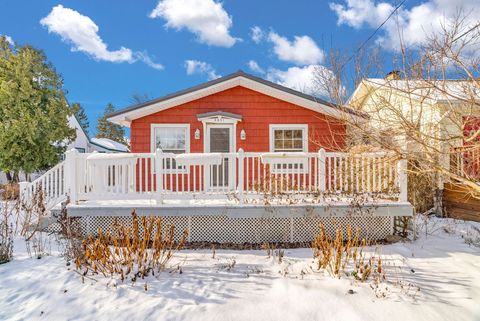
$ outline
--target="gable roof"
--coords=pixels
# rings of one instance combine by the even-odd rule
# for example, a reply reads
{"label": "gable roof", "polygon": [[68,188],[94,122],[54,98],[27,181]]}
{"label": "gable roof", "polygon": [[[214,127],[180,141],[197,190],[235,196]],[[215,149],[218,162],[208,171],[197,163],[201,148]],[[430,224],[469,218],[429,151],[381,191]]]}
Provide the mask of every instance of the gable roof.
{"label": "gable roof", "polygon": [[446,102],[463,102],[472,100],[476,101],[480,100],[480,90],[477,84],[470,80],[459,80],[449,79],[427,80],[401,79],[365,78],[360,83],[350,98],[348,103],[353,105],[357,104],[362,105],[372,92],[369,88],[376,90],[394,90],[410,98],[427,99],[432,104]]}
{"label": "gable roof", "polygon": [[238,86],[244,87],[267,95],[285,101],[337,118],[341,118],[346,116],[353,117],[362,117],[360,113],[356,112],[349,108],[339,106],[321,99],[252,75],[239,70],[239,71],[217,79],[149,101],[131,106],[108,115],[108,121],[129,127],[132,120],[136,119],[201,98]]}
{"label": "gable roof", "polygon": [[94,145],[105,149],[109,151],[118,152],[128,152],[129,150],[127,146],[107,138],[98,138],[94,137],[90,139],[90,143]]}

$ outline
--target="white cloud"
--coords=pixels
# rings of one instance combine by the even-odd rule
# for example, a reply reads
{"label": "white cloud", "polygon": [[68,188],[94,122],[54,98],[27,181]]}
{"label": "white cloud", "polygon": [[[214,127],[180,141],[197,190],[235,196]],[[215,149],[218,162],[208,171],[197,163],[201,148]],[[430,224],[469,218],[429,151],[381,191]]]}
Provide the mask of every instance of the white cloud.
{"label": "white cloud", "polygon": [[261,74],[264,74],[265,72],[258,64],[256,61],[252,60],[251,60],[247,63],[249,68],[249,69],[254,72]]}
{"label": "white cloud", "polygon": [[164,68],[163,64],[155,63],[149,55],[145,52],[135,52],[135,58],[143,62],[150,67],[155,69],[158,70],[163,70]]}
{"label": "white cloud", "polygon": [[187,75],[200,74],[206,74],[208,79],[211,80],[219,78],[221,76],[217,74],[215,69],[209,64],[205,62],[196,60],[186,60],[184,64],[184,66],[186,70]]}
{"label": "white cloud", "polygon": [[[442,30],[442,26],[449,27],[461,9],[467,16],[464,22],[466,30],[479,22],[480,18],[480,7],[477,0],[427,0],[409,9],[404,7],[400,8],[395,15],[383,26],[383,35],[378,38],[377,42],[390,49],[395,50],[400,50],[400,34],[404,45],[409,46],[419,46],[425,43],[429,37],[439,34]],[[394,6],[386,2],[375,2],[372,0],[346,0],[344,4],[334,3],[330,3],[330,8],[338,15],[338,25],[344,24],[358,29],[366,26],[372,28],[377,28],[388,16],[394,10]]]}
{"label": "white cloud", "polygon": [[97,60],[119,63],[124,62],[133,63],[137,61],[141,61],[153,68],[159,70],[163,69],[162,65],[154,62],[146,52],[134,52],[128,48],[122,47],[118,50],[114,51],[109,51],[106,44],[98,34],[99,28],[89,17],[81,14],[73,9],[65,8],[61,5],[56,5],[49,14],[49,15],[40,20],[40,24],[48,29],[50,33],[55,33],[61,36],[62,40],[72,45],[71,50],[83,52]]}
{"label": "white cloud", "polygon": [[291,67],[284,71],[279,69],[271,68],[268,71],[267,75],[267,79],[287,87],[304,92],[311,92],[313,85],[313,74],[314,66],[312,65],[302,67]]}
{"label": "white cloud", "polygon": [[395,9],[390,3],[380,3],[377,5],[371,0],[347,0],[346,5],[335,3],[330,3],[330,8],[338,15],[338,25],[345,24],[358,29],[365,24],[372,26],[378,25],[388,17],[388,15]]}
{"label": "white cloud", "polygon": [[267,79],[283,86],[294,89],[313,96],[322,97],[329,99],[333,95],[335,95],[335,88],[338,88],[340,95],[345,95],[346,91],[343,85],[335,83],[335,77],[332,71],[321,65],[310,65],[302,67],[291,67],[286,70],[282,70],[271,68],[267,71]]}
{"label": "white cloud", "polygon": [[4,35],[0,34],[0,37],[3,36],[8,44],[12,46],[14,45],[14,43],[13,38],[7,35]]}
{"label": "white cloud", "polygon": [[274,32],[270,32],[268,36],[269,41],[274,44],[274,52],[280,60],[292,62],[298,65],[316,64],[321,63],[324,59],[325,54],[316,44],[313,39],[307,36],[295,36],[293,43],[286,38],[281,36]]}
{"label": "white cloud", "polygon": [[232,25],[232,19],[225,10],[222,4],[213,0],[161,0],[150,14],[150,18],[155,18],[160,17],[166,20],[166,26],[180,30],[184,28],[197,35],[199,41],[206,44],[224,47],[232,47],[238,39],[231,36],[229,30]]}
{"label": "white cloud", "polygon": [[265,35],[262,29],[258,26],[254,26],[250,28],[251,34],[251,38],[254,42],[258,44],[259,43],[262,41]]}
{"label": "white cloud", "polygon": [[133,51],[122,46],[119,50],[113,51],[109,51],[106,45],[98,34],[99,28],[88,16],[85,16],[74,10],[65,8],[61,5],[56,5],[49,14],[49,15],[40,20],[41,25],[47,28],[49,32],[57,33],[61,36],[63,41],[72,44],[72,51],[80,51],[86,53],[95,59],[113,62],[134,62]]}

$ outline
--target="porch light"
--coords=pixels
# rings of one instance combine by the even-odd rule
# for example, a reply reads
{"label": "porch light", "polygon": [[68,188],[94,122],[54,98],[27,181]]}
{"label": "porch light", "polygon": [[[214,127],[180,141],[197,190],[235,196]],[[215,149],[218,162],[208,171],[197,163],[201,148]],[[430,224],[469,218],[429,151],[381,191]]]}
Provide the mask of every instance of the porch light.
{"label": "porch light", "polygon": [[246,133],[244,129],[242,129],[240,134],[240,138],[241,140],[245,140],[246,138]]}
{"label": "porch light", "polygon": [[198,140],[199,138],[200,140],[200,129],[197,128],[195,131],[194,136],[194,138]]}

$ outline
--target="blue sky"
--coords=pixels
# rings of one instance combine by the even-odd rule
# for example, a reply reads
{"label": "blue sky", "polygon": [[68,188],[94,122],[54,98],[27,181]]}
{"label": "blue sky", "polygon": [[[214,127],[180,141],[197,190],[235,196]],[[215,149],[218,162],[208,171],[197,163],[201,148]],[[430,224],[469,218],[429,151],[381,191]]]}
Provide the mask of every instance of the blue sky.
{"label": "blue sky", "polygon": [[[93,1],[35,1],[3,0],[0,6],[0,33],[20,44],[30,44],[45,51],[48,58],[63,77],[69,102],[79,102],[86,108],[91,124],[91,135],[95,132],[96,119],[101,115],[105,105],[111,101],[117,109],[130,105],[132,94],[146,94],[152,99],[240,69],[288,86],[309,91],[309,75],[313,67],[326,65],[325,57],[330,48],[348,51],[359,46],[388,15],[396,4],[388,1],[358,0],[314,1],[310,0],[280,1],[227,0],[220,2],[213,0]],[[388,52],[394,52],[397,42],[395,35],[399,25],[405,32],[405,42],[413,46],[420,44],[425,38],[420,35],[428,31],[435,32],[438,28],[438,20],[450,18],[460,5],[473,12],[469,18],[472,22],[480,20],[479,0],[434,0],[412,1],[406,2],[391,21],[373,38],[370,45],[381,46]]]}

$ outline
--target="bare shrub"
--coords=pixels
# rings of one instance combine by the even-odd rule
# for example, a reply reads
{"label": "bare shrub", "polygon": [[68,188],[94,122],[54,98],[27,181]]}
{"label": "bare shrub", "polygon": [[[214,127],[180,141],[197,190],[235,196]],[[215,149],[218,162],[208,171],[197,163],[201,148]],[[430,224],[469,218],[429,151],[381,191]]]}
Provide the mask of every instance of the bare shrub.
{"label": "bare shrub", "polygon": [[434,201],[433,197],[434,193],[435,180],[434,175],[420,168],[423,165],[418,162],[414,161],[410,161],[408,164],[408,199],[414,208],[416,213],[423,213],[431,209],[434,205]]}
{"label": "bare shrub", "polygon": [[11,183],[7,184],[0,184],[0,199],[5,200],[17,200],[19,197],[19,184],[17,183]]}
{"label": "bare shrub", "polygon": [[13,255],[13,224],[11,218],[11,212],[8,207],[9,207],[7,202],[4,202],[1,209],[0,224],[0,264],[8,262],[12,259]]}
{"label": "bare shrub", "polygon": [[20,200],[18,205],[19,209],[18,213],[19,215],[19,226],[18,226],[20,235],[24,236],[28,242],[40,229],[43,220],[47,215],[44,198],[44,194],[42,189],[37,189],[29,199],[25,200]]}
{"label": "bare shrub", "polygon": [[358,227],[354,233],[351,226],[346,226],[346,236],[343,235],[343,230],[337,227],[334,240],[332,239],[326,231],[325,227],[322,223],[320,226],[320,233],[317,235],[312,243],[312,247],[314,252],[314,257],[317,261],[317,266],[319,270],[325,270],[333,277],[339,278],[343,275],[348,276],[352,276],[359,281],[364,282],[371,278],[374,280],[380,280],[385,278],[381,257],[375,253],[370,255],[366,253],[364,248],[369,245],[365,239],[360,239],[360,230]]}
{"label": "bare shrub", "polygon": [[100,229],[96,237],[91,236],[83,241],[83,254],[75,259],[76,269],[84,269],[83,274],[86,275],[89,271],[106,276],[119,275],[122,281],[131,274],[133,283],[140,277],[142,279],[152,273],[163,271],[175,252],[182,249],[185,243],[188,232],[184,231],[178,242],[174,241],[174,225],[163,226],[161,219],[156,217],[139,217],[132,211],[133,228],[117,223],[112,227],[112,231],[104,232]]}
{"label": "bare shrub", "polygon": [[27,251],[31,257],[40,258],[45,255],[48,254],[50,246],[50,239],[45,237],[42,231],[42,226],[48,214],[46,209],[43,189],[40,188],[33,193],[30,198],[22,200],[18,199],[17,203],[18,211],[18,231],[25,239]]}
{"label": "bare shrub", "polygon": [[84,239],[82,231],[82,227],[80,222],[80,218],[76,217],[68,217],[67,212],[66,206],[63,206],[60,214],[57,219],[57,223],[58,223],[60,227],[59,236],[61,243],[59,244],[63,245],[62,254],[66,261],[69,262],[76,259],[80,260],[82,262],[84,261],[83,254],[83,241]]}

